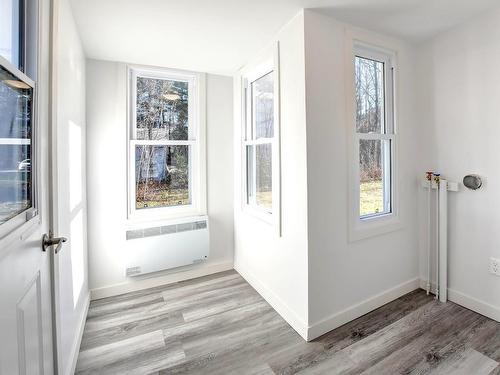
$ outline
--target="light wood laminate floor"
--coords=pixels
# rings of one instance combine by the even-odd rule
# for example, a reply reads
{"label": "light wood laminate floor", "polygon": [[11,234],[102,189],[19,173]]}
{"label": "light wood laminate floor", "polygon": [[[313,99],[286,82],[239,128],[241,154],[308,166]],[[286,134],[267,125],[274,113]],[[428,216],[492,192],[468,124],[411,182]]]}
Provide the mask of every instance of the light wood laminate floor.
{"label": "light wood laminate floor", "polygon": [[445,304],[439,303],[420,290],[408,294],[307,344],[234,270],[210,276],[91,302],[77,365],[77,374],[353,374],[427,374],[500,375],[500,323],[496,322],[450,302]]}

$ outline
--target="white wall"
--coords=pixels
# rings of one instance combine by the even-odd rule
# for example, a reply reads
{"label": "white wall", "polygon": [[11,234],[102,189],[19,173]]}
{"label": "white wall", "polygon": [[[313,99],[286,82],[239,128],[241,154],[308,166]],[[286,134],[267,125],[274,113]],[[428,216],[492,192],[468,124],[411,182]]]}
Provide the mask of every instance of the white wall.
{"label": "white wall", "polygon": [[[417,132],[414,86],[414,56],[412,46],[396,40],[351,27],[314,11],[305,10],[305,23],[307,130],[309,277],[309,321],[312,336],[328,331],[416,287],[418,274],[416,208],[416,154],[419,148],[414,139]],[[353,168],[348,159],[348,128],[352,123],[346,110],[346,79],[353,79],[346,54],[352,49],[352,38],[397,52],[397,140],[398,152],[396,156],[399,199],[398,205],[402,226],[399,230],[357,241],[349,241],[348,210],[353,209],[349,202],[349,168]]]}
{"label": "white wall", "polygon": [[90,287],[93,291],[93,297],[99,297],[147,287],[154,285],[202,275],[232,268],[233,261],[232,172],[232,78],[214,75],[207,75],[207,139],[208,213],[210,220],[210,255],[208,261],[202,264],[167,271],[144,277],[126,278],[124,274],[123,251],[125,247],[125,233],[128,227],[127,218],[127,165],[126,154],[127,104],[126,89],[127,81],[126,64],[122,63],[93,60],[87,60],[87,120],[88,124],[87,161],[88,167],[89,253]]}
{"label": "white wall", "polygon": [[[305,102],[303,13],[301,12],[280,31],[275,40],[279,42],[280,55],[281,151],[281,186],[282,236],[278,237],[276,228],[269,224],[247,213],[242,211],[242,193],[241,116],[241,80],[238,74],[235,79],[235,141],[234,145],[235,165],[235,268],[281,314],[287,322],[305,338],[307,334],[307,210]],[[272,57],[274,45],[270,47]]]}
{"label": "white wall", "polygon": [[73,17],[69,0],[59,0],[58,5],[55,70],[56,86],[55,103],[56,107],[54,132],[57,148],[57,166],[54,172],[58,179],[56,193],[57,205],[55,234],[69,237],[69,241],[64,245],[63,249],[55,258],[58,290],[57,294],[59,311],[57,312],[58,330],[59,369],[62,374],[73,374],[80,343],[80,335],[83,325],[89,296],[87,250],[87,221],[85,148],[86,144],[85,89],[85,56],[77,29]]}
{"label": "white wall", "polygon": [[[423,131],[430,139],[429,153],[433,158],[422,169],[434,167],[450,180],[460,182],[465,174],[476,173],[483,177],[484,185],[480,190],[474,192],[462,187],[462,191],[449,194],[448,240],[449,248],[449,278],[450,298],[469,307],[477,309],[493,318],[500,319],[500,278],[488,273],[489,257],[500,258],[500,196],[499,149],[500,129],[498,110],[500,99],[500,73],[498,66],[500,55],[500,8],[485,15],[442,34],[421,46],[419,53],[419,75],[421,103],[421,113],[428,114],[422,122]],[[425,255],[425,243],[421,243],[421,277],[426,278]]]}

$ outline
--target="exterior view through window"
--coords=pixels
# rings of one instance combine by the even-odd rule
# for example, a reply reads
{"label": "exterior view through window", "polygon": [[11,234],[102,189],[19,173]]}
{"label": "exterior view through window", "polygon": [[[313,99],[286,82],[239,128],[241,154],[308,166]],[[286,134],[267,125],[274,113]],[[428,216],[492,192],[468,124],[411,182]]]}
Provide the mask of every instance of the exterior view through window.
{"label": "exterior view through window", "polygon": [[273,205],[272,198],[272,161],[274,134],[274,72],[271,71],[249,83],[246,89],[246,138],[245,142],[246,152],[246,202],[247,204],[258,208],[271,214]]}
{"label": "exterior view through window", "polygon": [[356,140],[358,149],[359,171],[359,214],[362,219],[380,215],[392,213],[392,161],[394,137],[393,118],[393,100],[392,69],[390,56],[386,56],[380,53],[372,53],[368,51],[358,50],[355,57],[355,89],[356,111]]}
{"label": "exterior view through window", "polygon": [[32,107],[33,91],[31,87],[0,66],[0,225],[32,207],[32,174],[31,170],[32,136]]}
{"label": "exterior view through window", "polygon": [[195,142],[190,127],[190,84],[188,80],[143,76],[138,73],[135,82],[135,117],[133,133],[135,139],[133,152],[135,156],[135,210],[141,210],[151,208],[167,207],[188,205],[192,203],[192,191],[190,173],[192,148]]}

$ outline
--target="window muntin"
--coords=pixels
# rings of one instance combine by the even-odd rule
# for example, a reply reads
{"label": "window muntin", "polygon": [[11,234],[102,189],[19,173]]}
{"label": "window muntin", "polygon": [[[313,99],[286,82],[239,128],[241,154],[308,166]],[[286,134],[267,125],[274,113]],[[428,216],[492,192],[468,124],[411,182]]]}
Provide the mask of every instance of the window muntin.
{"label": "window muntin", "polygon": [[158,219],[202,213],[203,207],[200,148],[200,102],[198,86],[199,80],[198,74],[180,73],[176,71],[146,70],[130,68],[131,115],[129,184],[130,188],[130,214],[142,215],[145,219],[150,218],[153,213]]}
{"label": "window muntin", "polygon": [[273,208],[273,156],[274,130],[275,102],[274,88],[275,84],[274,79],[274,71],[271,70],[253,80],[249,80],[245,89],[246,100],[245,102],[246,124],[244,145],[245,143],[246,171],[246,204],[271,215]]}
{"label": "window muntin", "polygon": [[356,144],[358,165],[359,189],[359,217],[363,220],[393,213],[393,162],[394,152],[393,105],[392,65],[390,56],[377,52],[373,53],[369,50],[361,49],[356,51],[354,65],[355,78]]}
{"label": "window muntin", "polygon": [[33,207],[32,184],[32,170],[31,166],[32,154],[32,125],[33,115],[32,111],[33,91],[32,87],[5,69],[0,66],[0,225],[8,221],[23,212]]}

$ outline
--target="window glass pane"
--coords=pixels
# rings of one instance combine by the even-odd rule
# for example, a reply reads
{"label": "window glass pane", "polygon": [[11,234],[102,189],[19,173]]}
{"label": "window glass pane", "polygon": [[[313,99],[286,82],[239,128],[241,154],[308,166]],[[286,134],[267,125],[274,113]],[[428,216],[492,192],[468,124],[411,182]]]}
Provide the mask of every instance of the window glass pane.
{"label": "window glass pane", "polygon": [[135,151],[136,195],[136,209],[187,205],[191,203],[191,198],[189,182],[189,145],[162,146],[138,145]]}
{"label": "window glass pane", "polygon": [[250,145],[246,146],[247,180],[247,203],[250,204],[256,205],[270,211],[272,210],[272,144],[268,143],[264,144]]}
{"label": "window glass pane", "polygon": [[369,140],[361,139],[359,145],[360,177],[360,216],[364,216],[387,213],[391,212],[391,203],[390,180],[391,169],[390,160],[390,140]]}
{"label": "window glass pane", "polygon": [[6,221],[32,206],[31,157],[31,113],[32,89],[27,85],[0,67],[0,225]]}
{"label": "window glass pane", "polygon": [[384,75],[384,63],[356,56],[355,61],[355,83],[356,105],[356,131],[359,133],[385,133],[385,118]]}
{"label": "window glass pane", "polygon": [[272,71],[266,75],[258,79],[252,83],[252,99],[253,107],[254,137],[255,139],[262,138],[272,138],[274,131],[273,127],[274,125],[274,75]]}
{"label": "window glass pane", "polygon": [[19,0],[0,0],[0,55],[9,61],[13,65],[19,69],[19,37],[20,33],[19,22]]}
{"label": "window glass pane", "polygon": [[188,140],[188,98],[189,94],[188,90],[189,82],[153,78],[137,77],[137,99],[136,108],[137,118],[136,120],[137,132],[136,140]]}
{"label": "window glass pane", "polygon": [[255,146],[256,162],[255,181],[256,179],[256,204],[271,211],[272,207],[272,145],[268,143],[269,144],[260,144]]}

